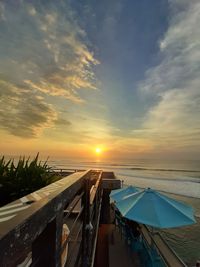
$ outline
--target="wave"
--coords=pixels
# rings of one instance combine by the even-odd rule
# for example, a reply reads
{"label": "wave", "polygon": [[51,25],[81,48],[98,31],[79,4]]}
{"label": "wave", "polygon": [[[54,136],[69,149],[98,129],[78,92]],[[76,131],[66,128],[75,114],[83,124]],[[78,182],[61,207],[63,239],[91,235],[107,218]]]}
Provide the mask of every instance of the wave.
{"label": "wave", "polygon": [[133,167],[129,168],[126,169],[133,170],[150,171],[159,171],[163,172],[161,171],[166,172],[189,172],[196,173],[200,173],[200,170],[196,170],[180,169],[168,169],[156,168],[152,168],[136,167]]}
{"label": "wave", "polygon": [[[156,168],[138,167],[127,167],[131,165],[110,164],[96,164],[90,165],[89,163],[87,164],[73,164],[67,165],[68,167],[69,165],[72,169],[75,165],[76,167],[76,169],[83,168],[97,168],[108,169],[112,169],[113,171],[117,170],[128,171],[126,170],[133,171],[144,171],[163,172],[170,172],[195,173],[199,173],[199,179],[200,177],[200,170],[196,170],[180,169],[172,169]],[[66,165],[61,164],[60,165],[56,164],[56,166],[66,168],[66,167]]]}
{"label": "wave", "polygon": [[134,178],[139,178],[149,180],[158,180],[174,182],[185,182],[198,183],[198,184],[200,183],[200,179],[199,178],[191,177],[187,177],[181,178],[183,177],[176,178],[172,177],[174,178],[159,177],[155,177],[141,176],[131,174],[116,172],[116,174],[122,176],[126,176]]}
{"label": "wave", "polygon": [[80,160],[75,160],[58,159],[55,160],[51,160],[49,161],[51,165],[59,165],[59,167],[68,168],[69,166],[73,168],[73,167],[80,168],[94,168],[109,169],[113,169],[113,171],[121,169],[121,171],[138,171],[138,172],[142,171],[147,172],[147,171],[152,172],[173,173],[171,172],[178,173],[190,173],[197,174],[194,176],[199,176],[200,178],[200,161],[177,161],[177,162],[159,160],[146,160],[122,161],[115,161],[113,160],[109,161],[87,160],[86,161]]}
{"label": "wave", "polygon": [[161,191],[174,194],[179,195],[196,198],[200,198],[200,181],[199,179],[191,178],[187,179],[183,178],[173,178],[173,179],[157,177],[149,177],[134,175],[130,175],[122,173],[117,173],[117,177],[124,181],[122,182],[127,185],[132,185],[138,187],[145,188],[150,187],[155,189]]}
{"label": "wave", "polygon": [[[151,171],[168,172],[175,172],[194,173],[199,173],[200,175],[200,169],[185,169],[167,168],[157,168],[141,167],[137,167],[139,166],[134,167],[133,164],[124,164],[110,163],[98,162],[94,162],[90,161],[92,162],[85,162],[66,164],[72,166],[73,168],[73,165],[77,166],[94,168],[98,167],[99,168],[110,168],[114,167],[114,171],[116,169],[128,170],[139,171]],[[64,164],[60,164],[58,165],[63,165],[63,167],[65,166]]]}

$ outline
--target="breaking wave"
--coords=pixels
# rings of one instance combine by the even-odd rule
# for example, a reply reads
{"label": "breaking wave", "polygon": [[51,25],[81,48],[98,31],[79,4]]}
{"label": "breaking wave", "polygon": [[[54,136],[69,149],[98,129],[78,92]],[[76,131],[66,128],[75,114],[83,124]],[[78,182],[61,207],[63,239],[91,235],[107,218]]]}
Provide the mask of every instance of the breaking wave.
{"label": "breaking wave", "polygon": [[199,173],[200,175],[200,170],[195,170],[179,169],[168,169],[154,168],[150,168],[136,167],[132,167],[134,168],[129,168],[127,169],[134,170],[149,171],[154,171],[169,172],[184,172],[195,173]]}

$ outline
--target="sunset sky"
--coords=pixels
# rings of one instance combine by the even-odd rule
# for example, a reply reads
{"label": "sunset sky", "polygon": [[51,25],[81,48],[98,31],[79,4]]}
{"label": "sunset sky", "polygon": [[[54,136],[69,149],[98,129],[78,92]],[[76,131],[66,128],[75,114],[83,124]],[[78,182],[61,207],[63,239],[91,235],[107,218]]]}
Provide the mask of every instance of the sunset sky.
{"label": "sunset sky", "polygon": [[[95,158],[95,153],[105,159],[118,158],[157,158],[200,159],[200,0],[194,0],[100,0],[42,0],[4,0],[0,0],[0,153],[12,155],[34,155],[38,151],[43,155],[79,158]],[[97,153],[97,147],[102,151]]]}

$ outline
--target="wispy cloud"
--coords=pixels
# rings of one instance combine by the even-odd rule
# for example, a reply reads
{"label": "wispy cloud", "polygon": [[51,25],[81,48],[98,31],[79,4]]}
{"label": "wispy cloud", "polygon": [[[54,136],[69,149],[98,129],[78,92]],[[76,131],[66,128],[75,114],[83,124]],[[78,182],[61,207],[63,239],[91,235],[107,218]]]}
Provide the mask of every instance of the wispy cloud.
{"label": "wispy cloud", "polygon": [[[54,121],[57,112],[47,103],[52,99],[48,96],[59,97],[75,102],[81,102],[85,101],[79,95],[79,89],[96,89],[96,84],[93,66],[99,63],[95,58],[89,47],[90,46],[85,31],[78,24],[75,15],[67,1],[47,1],[49,2],[33,1],[29,2],[16,0],[17,1],[6,1],[0,3],[0,67],[1,80],[0,93],[2,95],[0,112],[2,127],[14,135],[18,135],[26,137],[34,137],[39,129],[45,128]],[[13,114],[20,117],[12,122]],[[5,92],[5,85],[8,89],[8,94],[12,94],[11,98]],[[6,108],[6,102],[10,109]]]}
{"label": "wispy cloud", "polygon": [[193,144],[200,145],[200,130],[199,126],[200,120],[200,72],[200,28],[196,25],[200,25],[200,1],[169,1],[170,3],[172,14],[169,24],[169,28],[164,37],[160,42],[160,48],[162,59],[159,65],[147,71],[145,82],[140,84],[139,88],[143,95],[150,95],[154,97],[156,102],[150,109],[146,117],[143,126],[142,134],[147,137],[153,139],[158,144],[166,143],[165,145],[173,144],[176,146],[185,146]]}
{"label": "wispy cloud", "polygon": [[23,83],[29,81],[29,85],[33,85],[34,89],[39,89],[43,92],[54,96],[59,95],[68,99],[78,100],[77,89],[86,88],[95,89],[94,74],[92,71],[92,65],[99,63],[87,47],[87,41],[86,34],[78,25],[69,6],[63,2],[59,4],[50,1],[48,5],[43,6],[35,1],[35,7],[27,3],[20,4],[16,1],[19,5],[16,10],[12,5],[5,4],[5,10],[4,15],[7,21],[1,27],[1,56],[2,58],[0,68],[1,72],[6,72],[14,80]]}
{"label": "wispy cloud", "polygon": [[6,20],[5,19],[5,14],[4,16],[5,9],[3,3],[0,2],[0,21]]}
{"label": "wispy cloud", "polygon": [[55,111],[50,105],[45,103],[42,97],[37,96],[24,88],[22,88],[19,90],[11,83],[0,80],[0,122],[1,128],[7,130],[10,134],[15,135],[21,137],[32,138],[38,136],[44,128],[52,126],[52,123],[57,120],[57,116]]}

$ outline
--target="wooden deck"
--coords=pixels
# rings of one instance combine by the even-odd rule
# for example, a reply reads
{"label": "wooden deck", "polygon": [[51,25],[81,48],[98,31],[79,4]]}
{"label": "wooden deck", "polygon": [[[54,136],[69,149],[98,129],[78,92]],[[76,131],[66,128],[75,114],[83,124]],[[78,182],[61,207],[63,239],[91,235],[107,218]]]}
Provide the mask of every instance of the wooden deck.
{"label": "wooden deck", "polygon": [[130,267],[141,267],[138,256],[136,253],[132,254],[128,248],[128,247],[120,233],[118,228],[113,224],[102,224],[99,228],[99,232],[98,237],[96,254],[95,265],[95,267],[119,267],[123,266]]}

